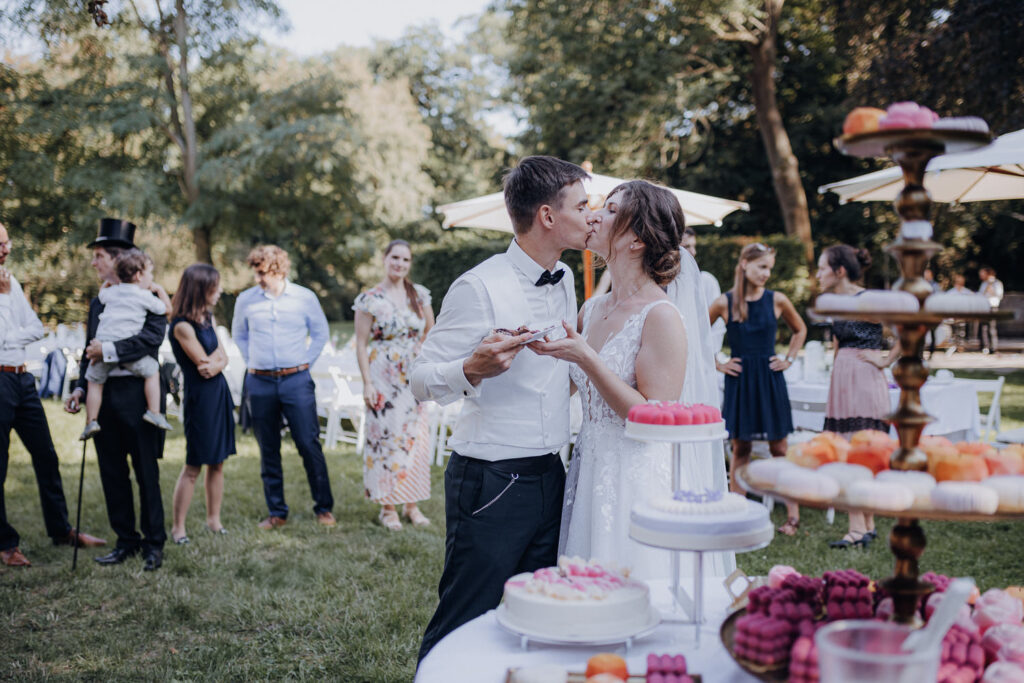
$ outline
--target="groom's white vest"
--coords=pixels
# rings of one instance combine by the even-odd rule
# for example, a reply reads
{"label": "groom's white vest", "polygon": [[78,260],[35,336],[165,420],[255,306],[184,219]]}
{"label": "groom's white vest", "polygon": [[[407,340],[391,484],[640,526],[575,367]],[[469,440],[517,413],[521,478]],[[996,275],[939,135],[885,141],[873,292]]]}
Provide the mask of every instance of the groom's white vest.
{"label": "groom's white vest", "polygon": [[[568,363],[523,349],[512,362],[510,369],[500,375],[482,380],[478,396],[467,398],[448,445],[458,452],[461,444],[489,444],[515,446],[546,452],[558,451],[568,440],[570,427]],[[514,329],[524,324],[531,325],[550,321],[535,320],[517,274],[506,253],[494,256],[462,275],[459,279],[479,279],[488,294],[494,314],[494,327]],[[574,325],[576,313],[575,289],[571,270],[562,262],[556,266],[565,270],[565,275],[554,287],[560,287],[565,296],[565,319]]]}

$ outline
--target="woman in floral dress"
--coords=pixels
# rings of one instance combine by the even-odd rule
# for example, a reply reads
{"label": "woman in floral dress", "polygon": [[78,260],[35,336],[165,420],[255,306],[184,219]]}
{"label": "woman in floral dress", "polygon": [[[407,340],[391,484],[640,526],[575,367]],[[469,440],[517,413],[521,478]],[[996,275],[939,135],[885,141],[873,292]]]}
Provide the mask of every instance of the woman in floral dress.
{"label": "woman in floral dress", "polygon": [[379,520],[387,529],[400,530],[402,525],[395,505],[404,505],[404,513],[415,526],[425,526],[430,522],[417,507],[417,502],[430,497],[429,417],[413,396],[409,386],[409,372],[426,334],[434,323],[429,291],[420,285],[415,285],[407,278],[412,258],[409,244],[402,240],[393,240],[384,251],[385,279],[357,297],[354,303],[357,357],[363,382],[363,395],[367,408],[364,459],[364,484],[366,497],[381,505]]}

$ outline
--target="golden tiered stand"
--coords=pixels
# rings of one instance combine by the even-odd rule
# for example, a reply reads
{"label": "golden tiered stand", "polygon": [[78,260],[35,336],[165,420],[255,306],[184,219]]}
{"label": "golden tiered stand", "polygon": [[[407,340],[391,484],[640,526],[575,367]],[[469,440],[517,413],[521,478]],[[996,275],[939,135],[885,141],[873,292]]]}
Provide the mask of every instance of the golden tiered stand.
{"label": "golden tiered stand", "polygon": [[[931,200],[923,185],[926,166],[933,157],[946,153],[966,151],[989,144],[991,137],[988,133],[931,129],[881,131],[840,137],[835,140],[836,147],[846,155],[866,157],[891,156],[902,168],[905,186],[896,199],[895,208],[903,222],[899,238],[886,249],[899,261],[902,277],[896,288],[914,295],[921,303],[921,311],[916,313],[830,311],[817,309],[812,312],[819,317],[867,320],[891,325],[898,334],[901,356],[892,373],[901,390],[898,408],[888,419],[896,427],[900,445],[891,456],[890,467],[899,470],[926,470],[927,458],[918,446],[922,430],[934,419],[923,410],[919,391],[929,375],[923,356],[925,334],[946,318],[985,320],[1008,318],[1006,313],[944,314],[924,312],[924,301],[933,291],[922,275],[928,260],[943,248],[929,237],[908,237],[904,231],[907,223],[929,220]],[[918,522],[919,518],[966,521],[987,521],[1024,516],[1017,514],[975,515],[936,510],[910,510],[897,513],[848,505],[841,500],[826,502],[802,500],[750,485],[743,466],[736,474],[748,489],[788,500],[804,506],[858,511],[899,518],[890,535],[890,546],[896,559],[894,575],[881,584],[894,600],[894,621],[915,625],[921,624],[917,608],[919,600],[935,590],[933,585],[919,580],[918,561],[926,546],[925,535]]]}

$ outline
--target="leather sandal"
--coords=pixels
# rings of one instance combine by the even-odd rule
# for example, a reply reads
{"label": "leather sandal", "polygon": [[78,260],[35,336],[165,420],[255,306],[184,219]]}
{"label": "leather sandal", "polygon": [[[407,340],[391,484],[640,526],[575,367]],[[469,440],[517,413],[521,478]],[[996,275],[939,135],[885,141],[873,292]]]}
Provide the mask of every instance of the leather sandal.
{"label": "leather sandal", "polygon": [[871,529],[863,534],[863,538],[868,539],[869,542],[874,540],[878,538],[878,534],[876,529]]}
{"label": "leather sandal", "polygon": [[778,532],[787,536],[795,536],[799,528],[800,520],[797,518],[789,517],[785,523],[778,528]]}
{"label": "leather sandal", "polygon": [[379,515],[379,520],[382,525],[391,530],[396,531],[401,530],[402,527],[397,510],[381,508]]}
{"label": "leather sandal", "polygon": [[406,516],[413,525],[421,527],[430,525],[430,519],[426,518],[416,505],[411,506],[407,505],[404,508],[404,512]]}
{"label": "leather sandal", "polygon": [[871,540],[867,533],[849,531],[840,541],[834,541],[829,543],[829,548],[840,549],[847,549],[851,547],[861,547],[866,549],[869,547]]}

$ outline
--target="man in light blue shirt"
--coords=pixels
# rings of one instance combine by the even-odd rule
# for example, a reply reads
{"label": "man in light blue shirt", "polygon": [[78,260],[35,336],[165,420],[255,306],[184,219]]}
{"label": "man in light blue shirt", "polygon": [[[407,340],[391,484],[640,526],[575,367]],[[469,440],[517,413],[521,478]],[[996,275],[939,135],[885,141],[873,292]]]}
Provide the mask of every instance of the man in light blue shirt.
{"label": "man in light blue shirt", "polygon": [[320,354],[328,338],[328,324],[315,293],[286,279],[291,265],[287,253],[277,246],[269,245],[254,248],[246,260],[253,271],[257,286],[241,292],[236,302],[231,332],[248,369],[245,387],[245,401],[252,417],[254,433],[261,451],[261,472],[269,514],[258,526],[264,530],[279,527],[286,523],[289,508],[285,502],[281,458],[281,417],[285,418],[307,474],[318,522],[329,527],[336,523],[332,513],[333,501],[324,455],[320,444],[314,385],[309,370]]}

